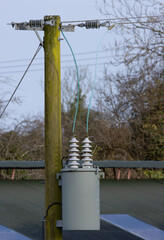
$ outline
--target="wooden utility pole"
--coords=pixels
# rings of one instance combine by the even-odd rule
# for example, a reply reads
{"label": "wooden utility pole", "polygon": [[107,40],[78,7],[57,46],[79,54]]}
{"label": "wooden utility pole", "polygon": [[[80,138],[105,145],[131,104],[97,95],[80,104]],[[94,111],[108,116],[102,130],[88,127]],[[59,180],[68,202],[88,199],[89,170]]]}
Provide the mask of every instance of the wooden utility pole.
{"label": "wooden utility pole", "polygon": [[[60,65],[60,33],[59,29],[60,17],[58,16],[45,16],[44,20],[47,21],[51,20],[55,20],[55,26],[47,25],[44,26],[44,30],[45,34],[44,39],[45,61],[45,206],[46,210],[53,203],[61,203],[61,187],[58,186],[58,181],[55,174],[59,173],[62,167],[61,162],[62,155],[61,148],[62,150],[61,135],[61,88]],[[60,204],[56,204],[49,209],[45,224],[45,232],[46,240],[62,240],[62,228],[56,228],[56,221],[62,219],[62,210]]]}

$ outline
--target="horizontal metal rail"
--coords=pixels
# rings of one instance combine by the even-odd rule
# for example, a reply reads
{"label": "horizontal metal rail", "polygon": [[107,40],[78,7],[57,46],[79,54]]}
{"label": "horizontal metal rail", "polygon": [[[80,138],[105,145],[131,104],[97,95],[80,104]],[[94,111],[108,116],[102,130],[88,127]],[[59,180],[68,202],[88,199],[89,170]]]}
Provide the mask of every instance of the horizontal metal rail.
{"label": "horizontal metal rail", "polygon": [[44,159],[43,161],[10,161],[6,160],[8,161],[0,161],[0,169],[44,169],[45,167],[45,163]]}
{"label": "horizontal metal rail", "polygon": [[102,168],[164,168],[164,161],[140,161],[142,160],[138,161],[126,161],[110,160],[107,160],[103,161],[94,161],[94,165],[99,167]]}
{"label": "horizontal metal rail", "polygon": [[[101,168],[161,168],[159,169],[164,168],[164,161],[126,161],[110,160],[107,160],[103,161],[94,161],[94,166],[97,166]],[[10,161],[6,160],[8,161],[0,161],[0,169],[44,169],[45,167],[45,162],[44,160],[40,161]]]}

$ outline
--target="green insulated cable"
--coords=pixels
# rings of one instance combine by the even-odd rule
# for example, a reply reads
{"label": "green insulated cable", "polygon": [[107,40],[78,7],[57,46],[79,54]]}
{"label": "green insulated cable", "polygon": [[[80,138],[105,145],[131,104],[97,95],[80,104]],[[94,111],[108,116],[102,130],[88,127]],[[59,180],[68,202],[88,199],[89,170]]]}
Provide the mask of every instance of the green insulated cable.
{"label": "green insulated cable", "polygon": [[79,76],[77,62],[73,51],[70,45],[70,44],[67,39],[62,30],[60,30],[69,47],[70,49],[75,63],[77,75],[78,85],[78,92],[77,101],[75,114],[74,118],[73,127],[72,133],[74,133],[76,120],[78,110],[79,102]]}
{"label": "green insulated cable", "polygon": [[89,104],[87,115],[87,119],[86,130],[88,136],[88,128],[89,116],[91,104],[94,91],[95,87],[96,79],[97,71],[98,55],[100,46],[107,33],[109,32],[109,29],[110,30],[116,25],[112,25],[112,26],[108,28],[108,29],[103,35],[100,40],[98,46],[96,53],[96,64],[95,68],[94,79],[92,91],[90,99]]}

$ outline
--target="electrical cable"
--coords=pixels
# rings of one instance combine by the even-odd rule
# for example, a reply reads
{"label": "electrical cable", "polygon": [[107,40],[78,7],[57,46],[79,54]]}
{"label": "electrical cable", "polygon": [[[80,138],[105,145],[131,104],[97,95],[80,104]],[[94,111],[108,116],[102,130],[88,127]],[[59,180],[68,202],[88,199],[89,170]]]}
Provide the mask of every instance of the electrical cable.
{"label": "electrical cable", "polygon": [[152,18],[156,18],[163,17],[163,15],[155,15],[153,16],[147,16],[133,17],[129,17],[125,18],[127,17],[113,18],[100,19],[84,20],[74,20],[66,21],[62,21],[61,24],[64,23],[76,23],[80,22],[93,21],[110,21],[123,20],[138,19],[143,19]]}
{"label": "electrical cable", "polygon": [[[16,68],[20,68],[25,66],[27,65],[16,65],[12,66],[6,66],[0,67],[0,69]],[[95,57],[90,57],[92,58],[80,58],[76,60],[78,61],[86,61],[95,60]],[[68,63],[69,61],[69,63],[73,61],[71,60],[63,60],[65,61],[61,61],[61,63]],[[44,64],[42,63],[35,63],[37,64],[33,64],[33,66],[40,66]],[[99,57],[99,59],[105,59],[110,57],[108,56],[110,55],[106,56]]]}
{"label": "electrical cable", "polygon": [[42,222],[42,226],[43,240],[45,239],[44,225],[46,224],[44,224],[45,220],[48,215],[48,213],[51,207],[55,205],[62,205],[61,202],[55,202],[51,204],[47,207],[47,208],[45,216],[43,218]]}
{"label": "electrical cable", "polygon": [[[17,71],[13,71],[0,73],[1,74],[10,74],[21,73],[24,71],[19,70]],[[87,67],[92,67],[96,65],[94,64],[89,64],[90,65],[88,66],[88,64],[81,64],[80,66],[79,64],[79,67],[83,67],[87,68]],[[30,72],[42,71],[45,69],[41,68],[36,69],[30,70],[28,71]],[[72,65],[70,66],[64,66],[60,68],[62,69],[67,69],[74,68],[74,66]],[[104,65],[107,63],[105,62],[101,63],[97,64],[99,65]],[[5,77],[4,75],[3,77]]]}
{"label": "electrical cable", "polygon": [[79,94],[80,90],[79,83],[79,76],[77,62],[73,51],[70,44],[67,39],[62,30],[60,30],[69,47],[70,49],[75,63],[77,75],[78,85],[78,92],[77,101],[75,114],[74,118],[73,125],[72,133],[74,134],[76,119],[78,110],[79,102]]}
{"label": "electrical cable", "polygon": [[112,25],[103,35],[100,40],[98,46],[96,53],[96,64],[95,68],[94,79],[93,86],[90,99],[88,108],[87,117],[86,130],[87,136],[88,134],[88,128],[89,116],[91,104],[92,100],[95,87],[96,79],[97,71],[98,55],[100,46],[103,40],[109,31],[110,30],[116,25]]}
{"label": "electrical cable", "polygon": [[6,110],[8,106],[16,92],[24,78],[31,65],[34,60],[36,56],[40,50],[42,46],[40,43],[34,55],[25,71],[19,82],[16,87],[7,103],[2,112],[0,115],[0,117],[1,119]]}
{"label": "electrical cable", "polygon": [[[25,59],[18,59],[12,60],[0,61],[0,64],[6,64],[14,62],[21,62],[28,61],[31,59],[27,58]],[[96,53],[96,51],[88,51],[84,52],[79,52],[75,53],[76,56],[81,55],[91,55]],[[109,52],[117,49],[115,48],[111,48],[113,47],[109,48],[99,51],[99,52],[103,53],[104,52],[106,52],[104,53]],[[72,54],[65,54],[61,55],[61,58],[68,57],[72,56]],[[119,51],[124,51],[125,47],[121,46],[120,48],[119,46]],[[158,44],[159,45],[161,44],[161,48],[163,46],[162,43],[159,43],[158,42],[151,45],[157,44],[156,45]],[[42,59],[44,58],[40,57],[35,59],[38,61],[39,60],[44,60]],[[1,68],[7,68],[8,66],[4,67],[0,67]],[[66,62],[66,60],[63,61],[63,60],[60,62]],[[78,59],[78,61],[81,61],[81,59]],[[15,66],[10,66],[13,67]],[[34,65],[36,65],[35,63]],[[22,66],[24,66],[23,64]]]}
{"label": "electrical cable", "polygon": [[[28,58],[26,59],[20,59],[12,60],[0,61],[0,64],[15,62],[20,62],[27,61],[31,60]],[[78,55],[88,55],[96,53],[96,51],[89,51],[85,52],[79,52],[75,53],[76,57]],[[98,52],[106,52],[115,50],[115,48],[111,48],[109,49],[105,49]],[[65,54],[60,56],[63,58],[64,57],[69,57],[73,55],[71,54]],[[40,58],[36,58],[36,60],[43,60],[43,59],[41,56]],[[118,49],[122,51],[123,50],[124,50],[123,46],[121,49]]]}

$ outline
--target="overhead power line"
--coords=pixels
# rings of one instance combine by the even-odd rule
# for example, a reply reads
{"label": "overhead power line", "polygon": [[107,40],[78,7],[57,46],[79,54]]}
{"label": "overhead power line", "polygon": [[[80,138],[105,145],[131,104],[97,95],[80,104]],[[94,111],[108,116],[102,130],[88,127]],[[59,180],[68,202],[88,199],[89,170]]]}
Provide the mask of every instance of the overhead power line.
{"label": "overhead power line", "polygon": [[[90,65],[86,64],[82,64],[78,66],[80,67],[78,68],[85,67],[83,68],[88,67],[93,67],[97,64],[88,64]],[[8,74],[21,73],[24,71],[22,70],[23,71],[19,70],[18,71],[4,72],[0,73],[1,74]],[[45,70],[43,68],[40,68],[36,69],[32,69],[28,71],[30,72],[34,72],[41,71]],[[73,65],[69,66],[64,66],[60,68],[62,69],[66,69],[75,68],[75,66]],[[98,66],[107,64],[107,62],[102,62],[104,63],[98,63]]]}
{"label": "overhead power line", "polygon": [[126,20],[141,19],[150,19],[151,17],[151,21],[153,17],[154,18],[164,17],[164,15],[155,15],[153,16],[147,16],[133,17],[129,17],[125,18],[127,17],[113,18],[98,19],[86,20],[73,20],[67,21],[69,20],[65,21],[60,22],[62,23],[77,23],[91,21],[91,22],[94,21],[111,21]]}
{"label": "overhead power line", "polygon": [[[18,68],[27,66],[24,64],[22,65],[13,65],[0,67],[0,69],[13,68]],[[88,61],[95,60],[95,57],[91,57],[93,58],[87,58],[77,59],[78,62],[83,61]],[[72,60],[66,60],[64,61],[60,62],[62,63],[69,63],[74,61]],[[35,63],[37,64],[33,64],[33,66],[40,66],[44,64],[45,63]],[[99,59],[105,59],[110,57],[112,56],[101,56],[103,57],[99,57]]]}
{"label": "overhead power line", "polygon": [[[16,62],[29,61],[30,59],[31,58],[27,58],[23,59],[9,60],[4,61],[0,61],[0,64],[9,63]],[[86,52],[79,52],[75,53],[76,56],[81,55],[87,55],[94,54],[97,52],[95,51],[88,51]],[[115,48],[110,48],[102,50],[99,52],[106,52],[115,50]],[[60,56],[62,57],[60,58],[67,57],[71,57],[71,54],[65,54]],[[43,58],[36,58],[36,60],[43,60]],[[123,46],[122,48],[118,49],[122,51],[123,50],[124,50]]]}
{"label": "overhead power line", "polygon": [[[17,68],[17,69],[20,68],[27,66],[24,64],[20,65],[5,65],[7,66],[1,65],[0,67],[1,71],[2,71],[6,69]],[[80,58],[76,60],[79,62],[86,61],[91,61],[95,60],[95,57],[88,57],[84,58]],[[23,70],[14,70],[12,71],[13,70],[5,72],[0,72],[0,75],[5,74],[9,74],[23,72]],[[92,55],[96,53],[96,51],[90,51],[88,52],[83,52],[75,54],[77,55],[89,55],[93,54]],[[104,56],[98,58],[100,59],[108,59],[113,56],[111,55],[108,55]],[[63,63],[69,63],[73,62],[72,58],[70,61],[70,59],[68,60],[64,60],[60,62]],[[41,63],[36,63],[32,65],[34,66],[42,66],[43,64],[43,62],[39,62]],[[99,52],[104,53],[105,53],[111,50],[112,49],[106,49],[108,50],[103,50]],[[31,69],[30,72],[34,71],[38,71],[42,69]],[[62,66],[62,70],[64,68],[68,68],[68,66]],[[67,56],[71,56],[69,55],[68,55]],[[65,56],[67,55],[63,55]],[[39,57],[38,59],[40,59]],[[27,61],[26,59],[25,61]],[[122,49],[123,51],[123,48]]]}
{"label": "overhead power line", "polygon": [[9,104],[13,98],[16,92],[24,78],[31,65],[34,60],[36,56],[40,50],[42,46],[40,45],[39,45],[34,55],[25,71],[19,82],[16,87],[7,103],[2,112],[0,115],[0,117],[1,119],[6,110]]}

